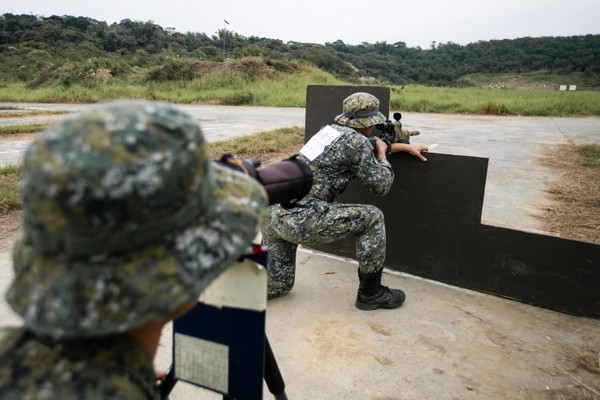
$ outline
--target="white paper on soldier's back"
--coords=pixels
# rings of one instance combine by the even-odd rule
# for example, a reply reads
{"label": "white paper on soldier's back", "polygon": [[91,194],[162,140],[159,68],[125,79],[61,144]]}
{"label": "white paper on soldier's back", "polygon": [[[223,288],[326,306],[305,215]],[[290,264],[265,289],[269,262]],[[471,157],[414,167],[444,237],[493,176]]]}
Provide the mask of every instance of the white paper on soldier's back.
{"label": "white paper on soldier's back", "polygon": [[338,131],[330,126],[325,126],[306,143],[299,152],[311,161],[312,161],[324,152],[325,147],[331,144],[341,136],[341,132]]}

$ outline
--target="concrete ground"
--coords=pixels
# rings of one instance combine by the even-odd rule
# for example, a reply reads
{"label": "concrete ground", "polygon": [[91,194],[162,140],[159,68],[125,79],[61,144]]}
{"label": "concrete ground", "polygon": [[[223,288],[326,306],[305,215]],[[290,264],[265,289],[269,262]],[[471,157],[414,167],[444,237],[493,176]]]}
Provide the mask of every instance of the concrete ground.
{"label": "concrete ground", "polygon": [[[600,346],[600,321],[567,315],[477,292],[458,288],[387,270],[382,281],[389,286],[403,289],[407,295],[407,302],[397,310],[358,311],[354,306],[357,283],[355,262],[301,248],[298,254],[297,283],[290,295],[269,301],[267,311],[267,334],[285,382],[288,397],[295,400],[334,399],[406,400],[427,399],[467,400],[472,399],[595,399],[600,397],[558,397],[574,390],[580,395],[591,392],[580,385],[585,384],[597,392],[600,388],[600,376],[578,368],[580,354],[590,354],[598,362]],[[170,399],[219,399],[219,395],[184,383],[177,383]],[[157,366],[165,369],[170,363],[171,345],[166,331],[157,358]],[[265,385],[264,399],[272,398]]]}
{"label": "concrete ground", "polygon": [[[473,291],[458,288],[387,270],[383,278],[384,284],[405,290],[407,302],[397,310],[360,311],[353,306],[357,285],[356,262],[301,248],[298,254],[296,286],[287,296],[268,302],[266,332],[285,382],[289,400],[339,399],[400,400],[435,399],[459,400],[480,399],[600,399],[600,376],[580,367],[584,358],[599,363],[600,321],[568,315]],[[220,399],[221,395],[179,381],[171,394],[171,400]],[[171,363],[171,325],[164,330],[155,362],[157,369],[167,369]],[[0,292],[4,292],[12,276],[9,253],[3,252],[0,256]],[[0,314],[3,326],[20,324],[20,320],[1,299]],[[272,398],[265,384],[264,399]]]}
{"label": "concrete ground", "polygon": [[[462,289],[387,270],[383,277],[384,284],[405,290],[407,302],[397,310],[358,311],[354,306],[357,285],[356,262],[301,248],[298,254],[296,286],[288,296],[268,302],[266,331],[285,381],[289,399],[367,399],[376,400],[453,399],[600,399],[600,320],[576,317],[481,293]],[[411,141],[437,145],[435,152],[486,157],[490,159],[483,214],[483,222],[527,230],[539,230],[541,226],[536,218],[537,210],[551,200],[545,190],[555,177],[548,168],[540,165],[539,160],[546,146],[574,143],[600,143],[600,118],[542,118],[463,116],[403,113],[404,128],[422,131]],[[216,399],[222,396],[179,382],[170,399]],[[0,246],[0,292],[4,292],[12,277],[9,247]],[[171,334],[167,326],[155,361],[158,369],[170,366]],[[289,126],[302,124],[303,110],[285,109],[279,123]],[[18,324],[19,320],[2,301],[0,307],[1,325]],[[222,123],[218,115],[204,122],[206,126]],[[221,115],[238,114],[239,109],[227,108]],[[242,121],[224,121],[231,126],[250,122],[242,117]],[[268,125],[268,116],[259,123],[263,131]],[[195,112],[206,115],[209,110],[199,107]],[[265,387],[265,399],[272,398]]]}

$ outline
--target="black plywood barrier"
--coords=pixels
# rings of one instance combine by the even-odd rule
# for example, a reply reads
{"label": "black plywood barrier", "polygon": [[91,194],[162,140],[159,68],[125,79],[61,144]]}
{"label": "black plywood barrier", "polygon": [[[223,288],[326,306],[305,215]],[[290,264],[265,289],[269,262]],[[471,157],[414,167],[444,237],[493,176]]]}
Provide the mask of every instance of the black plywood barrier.
{"label": "black plywood barrier", "polygon": [[305,139],[307,140],[320,130],[321,127],[333,123],[336,116],[342,113],[342,104],[344,99],[348,96],[356,92],[367,92],[377,97],[380,102],[380,110],[385,116],[389,116],[390,93],[390,89],[386,87],[364,86],[329,86],[309,85],[307,88],[305,126]]}
{"label": "black plywood barrier", "polygon": [[[395,175],[395,181],[388,195],[381,197],[372,195],[354,181],[336,201],[341,202],[374,204],[383,211],[386,221],[387,240],[386,267],[454,285],[494,294],[550,309],[586,317],[600,318],[600,245],[480,224],[488,161],[484,158],[429,153],[426,164],[409,155],[400,153],[389,156]],[[341,112],[341,103],[346,96],[356,91],[366,91],[375,95],[382,88],[340,86],[309,86],[307,92],[306,139],[310,138],[322,125],[333,122],[333,117]],[[316,249],[351,258],[355,257],[354,238],[314,247]],[[384,115],[389,115],[386,99],[379,96]]]}

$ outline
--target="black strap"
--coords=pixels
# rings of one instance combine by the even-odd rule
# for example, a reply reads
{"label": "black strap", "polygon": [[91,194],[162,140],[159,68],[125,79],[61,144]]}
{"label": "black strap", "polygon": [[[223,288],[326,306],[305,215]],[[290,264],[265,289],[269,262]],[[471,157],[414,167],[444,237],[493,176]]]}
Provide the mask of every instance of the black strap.
{"label": "black strap", "polygon": [[366,117],[378,115],[379,113],[378,109],[374,109],[376,110],[363,110],[355,112],[348,112],[344,113],[345,116],[350,119],[364,118]]}

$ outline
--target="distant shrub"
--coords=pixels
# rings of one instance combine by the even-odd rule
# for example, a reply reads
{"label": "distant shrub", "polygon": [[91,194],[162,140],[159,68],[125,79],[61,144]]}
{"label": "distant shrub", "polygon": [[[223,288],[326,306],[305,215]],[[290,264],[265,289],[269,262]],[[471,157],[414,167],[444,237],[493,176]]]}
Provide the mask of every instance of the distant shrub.
{"label": "distant shrub", "polygon": [[28,87],[33,88],[50,85],[58,82],[64,87],[69,87],[75,84],[80,84],[86,86],[92,86],[109,82],[116,77],[124,77],[131,71],[131,67],[125,62],[121,60],[107,57],[101,57],[97,58],[91,58],[84,61],[58,65],[53,65],[40,71],[35,79],[28,84]]}
{"label": "distant shrub", "polygon": [[74,67],[72,64],[62,64],[64,65],[53,66],[49,68],[42,70],[37,77],[37,78],[27,84],[27,88],[35,88],[49,84],[51,84],[56,81],[60,81],[61,77],[63,77],[70,74]]}
{"label": "distant shrub", "polygon": [[411,110],[419,112],[432,112],[433,102],[427,99],[418,99],[412,103],[411,106]]}
{"label": "distant shrub", "polygon": [[227,95],[220,100],[220,103],[224,105],[251,105],[254,101],[254,97],[253,93],[245,90],[243,91],[237,91]]}
{"label": "distant shrub", "polygon": [[267,66],[271,67],[277,71],[287,73],[292,73],[297,72],[302,70],[301,65],[296,61],[283,61],[272,59],[268,59],[264,61]]}
{"label": "distant shrub", "polygon": [[507,108],[504,104],[499,104],[495,102],[491,101],[490,101],[481,105],[480,109],[479,110],[481,114],[488,115],[505,115],[509,114],[509,112]]}
{"label": "distant shrub", "polygon": [[239,74],[247,81],[256,81],[257,79],[264,78],[270,79],[274,77],[277,72],[274,68],[259,57],[246,57],[239,60],[230,60],[225,63],[226,68]]}
{"label": "distant shrub", "polygon": [[158,82],[182,80],[188,81],[197,77],[197,73],[196,62],[189,60],[172,60],[162,65],[156,66],[149,71],[147,77],[147,81],[153,81]]}

